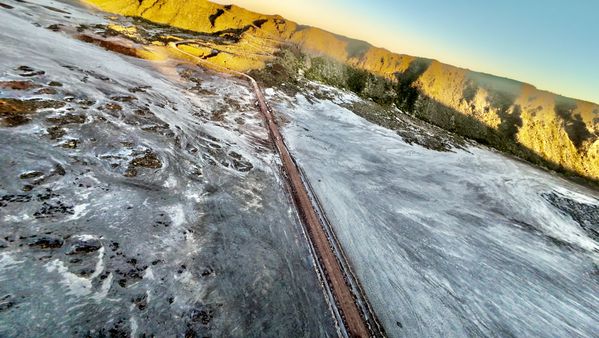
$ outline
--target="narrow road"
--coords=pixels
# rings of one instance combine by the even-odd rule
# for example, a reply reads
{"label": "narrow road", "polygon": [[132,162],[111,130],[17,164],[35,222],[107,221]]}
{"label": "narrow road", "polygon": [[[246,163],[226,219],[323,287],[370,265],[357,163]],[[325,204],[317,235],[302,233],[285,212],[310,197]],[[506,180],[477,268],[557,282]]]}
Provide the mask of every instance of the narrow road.
{"label": "narrow road", "polygon": [[345,331],[342,335],[352,337],[377,337],[385,335],[374,314],[370,309],[366,298],[361,290],[356,291],[355,285],[360,285],[354,278],[347,263],[341,261],[345,258],[335,252],[341,247],[332,236],[327,235],[324,212],[318,208],[318,203],[309,196],[316,196],[305,183],[306,181],[286,145],[260,88],[255,80],[251,76],[208,62],[180,49],[177,45],[184,44],[194,44],[193,39],[175,42],[170,42],[168,46],[209,68],[248,80],[254,90],[260,110],[264,116],[272,140],[281,159],[284,173],[288,182],[291,194],[317,257],[318,264],[320,264],[327,290],[332,297],[336,308],[337,314]]}

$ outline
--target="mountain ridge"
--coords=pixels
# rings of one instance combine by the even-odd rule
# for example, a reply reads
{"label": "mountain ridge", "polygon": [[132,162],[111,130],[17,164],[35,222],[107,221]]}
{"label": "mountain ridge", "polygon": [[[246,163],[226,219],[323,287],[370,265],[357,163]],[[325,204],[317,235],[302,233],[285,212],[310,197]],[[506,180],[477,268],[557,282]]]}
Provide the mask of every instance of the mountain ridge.
{"label": "mountain ridge", "polygon": [[[550,90],[542,89],[533,84],[506,76],[502,76],[483,71],[479,71],[465,66],[455,66],[433,57],[424,57],[393,51],[385,47],[376,46],[365,40],[355,39],[346,35],[329,31],[316,27],[297,23],[286,19],[281,14],[262,14],[234,4],[226,5],[221,4],[207,0],[193,0],[187,3],[200,2],[210,4],[217,10],[222,9],[230,12],[236,10],[240,12],[251,13],[261,19],[265,18],[275,20],[283,20],[296,26],[295,34],[305,30],[314,30],[322,33],[331,35],[334,39],[344,40],[349,43],[356,44],[362,44],[366,46],[364,52],[372,51],[383,54],[389,54],[394,56],[428,60],[461,69],[465,71],[479,74],[495,78],[508,80],[528,85],[541,92],[546,92],[558,96],[582,102],[590,103],[595,105],[599,104],[590,100],[586,100],[559,94]],[[91,4],[105,11],[111,12],[128,16],[137,16],[142,18],[151,17],[150,21],[154,21],[163,24],[171,25],[175,27],[201,32],[210,31],[205,29],[204,25],[183,25],[176,21],[165,21],[146,12],[158,4],[160,10],[167,3],[171,1],[181,1],[179,0],[83,0],[83,2]],[[153,2],[150,6],[144,7],[141,12],[132,10],[131,3],[138,3],[140,8],[147,2]],[[217,32],[219,26],[212,25],[212,32]],[[321,49],[310,50],[316,53],[324,51]],[[215,19],[215,23],[221,15],[226,13],[221,13]],[[118,5],[118,3],[124,3],[124,5]],[[328,57],[332,54],[326,54]]]}
{"label": "mountain ridge", "polygon": [[[201,33],[222,34],[235,31],[236,44],[223,47],[228,53],[218,53],[210,61],[241,71],[263,69],[273,62],[275,53],[263,52],[279,50],[291,46],[315,58],[326,58],[370,73],[396,84],[400,89],[395,91],[393,102],[403,110],[441,127],[542,165],[599,181],[599,105],[592,102],[570,98],[539,89],[527,83],[446,64],[437,60],[395,53],[364,41],[356,40],[318,28],[299,24],[279,16],[256,13],[234,5],[222,5],[203,0],[188,1],[172,0],[85,0],[103,10],[123,15],[142,18],[154,22]],[[327,64],[318,66],[325,70],[324,77],[339,71]],[[314,59],[309,59],[305,68],[314,69]],[[231,47],[241,49],[237,54],[230,52]],[[390,85],[384,85],[380,91],[387,91]],[[243,56],[247,49],[253,52]],[[365,84],[357,87],[364,90]]]}

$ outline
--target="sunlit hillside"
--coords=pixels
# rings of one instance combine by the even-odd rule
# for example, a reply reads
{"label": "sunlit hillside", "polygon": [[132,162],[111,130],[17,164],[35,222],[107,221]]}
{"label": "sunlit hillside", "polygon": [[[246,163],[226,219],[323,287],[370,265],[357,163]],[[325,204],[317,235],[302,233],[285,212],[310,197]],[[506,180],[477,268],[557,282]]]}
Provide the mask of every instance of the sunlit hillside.
{"label": "sunlit hillside", "polygon": [[[386,97],[389,91],[393,91],[383,103],[394,103],[403,110],[444,128],[547,167],[593,179],[599,180],[599,108],[597,104],[562,97],[558,95],[538,90],[534,86],[412,56],[396,54],[360,41],[354,40],[315,28],[300,25],[278,16],[261,15],[233,5],[225,6],[202,0],[87,0],[104,11],[142,18],[157,23],[218,37],[227,40],[186,46],[187,50],[205,58],[210,58],[211,62],[237,70],[246,71],[267,68],[279,55],[278,50],[294,48],[312,57],[307,60],[301,59],[298,68],[310,72],[316,66],[326,74],[315,79],[323,79],[344,76],[334,62],[364,70],[391,83],[377,87],[363,84],[346,86],[364,96],[377,98]],[[322,56],[332,62],[322,66]]]}

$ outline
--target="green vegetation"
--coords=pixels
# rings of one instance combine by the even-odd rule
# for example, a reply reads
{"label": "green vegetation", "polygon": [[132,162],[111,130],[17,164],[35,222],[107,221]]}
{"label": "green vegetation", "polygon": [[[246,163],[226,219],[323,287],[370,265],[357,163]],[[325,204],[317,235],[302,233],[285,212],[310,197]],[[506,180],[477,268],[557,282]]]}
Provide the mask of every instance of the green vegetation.
{"label": "green vegetation", "polygon": [[[465,137],[535,164],[561,173],[575,179],[579,175],[543,158],[518,142],[517,134],[522,125],[522,108],[514,103],[521,88],[521,83],[507,79],[497,79],[484,73],[472,73],[463,90],[463,98],[474,109],[474,99],[480,87],[489,92],[487,109],[495,109],[501,121],[497,129],[488,126],[475,117],[450,108],[423,94],[415,83],[431,64],[431,59],[418,59],[411,63],[406,71],[396,73],[394,81],[378,76],[367,71],[322,56],[312,57],[305,54],[298,48],[280,50],[276,59],[263,70],[254,71],[250,74],[266,86],[279,88],[292,95],[305,90],[305,80],[318,82],[338,88],[351,91],[363,98],[372,101],[372,105],[348,107],[361,116],[377,124],[396,129],[398,121],[404,118],[393,106],[419,119],[461,136]],[[564,127],[574,144],[579,147],[592,136],[579,115],[573,113],[575,107],[569,101],[556,105],[556,112],[563,119]],[[448,150],[445,140],[434,147],[430,140],[407,140],[438,150]],[[585,178],[582,183],[595,184],[595,181]],[[360,46],[354,46],[357,54]]]}
{"label": "green vegetation", "polygon": [[397,82],[396,87],[395,85],[397,95],[396,100],[396,105],[405,111],[410,112],[414,111],[414,107],[419,95],[418,89],[412,85],[426,70],[430,65],[431,61],[424,59],[418,59],[413,61],[405,72],[396,74]]}
{"label": "green vegetation", "polygon": [[305,77],[310,80],[316,81],[337,87],[347,89],[347,76],[346,72],[347,66],[325,57],[318,57],[310,59],[310,67],[305,72]]}
{"label": "green vegetation", "polygon": [[395,91],[396,87],[393,82],[362,69],[340,63],[331,59],[323,57],[310,58],[308,63],[309,65],[305,71],[305,79],[319,82],[339,88],[349,90],[364,98],[372,99],[375,102],[384,105],[389,105],[395,102],[397,95]]}
{"label": "green vegetation", "polygon": [[348,89],[355,93],[362,94],[366,87],[367,81],[369,77],[369,72],[355,68],[347,67],[346,70],[347,81],[346,79]]}
{"label": "green vegetation", "polygon": [[395,86],[393,82],[356,67],[346,65],[325,57],[309,57],[295,48],[288,48],[277,52],[275,60],[267,65],[265,69],[250,72],[252,76],[265,85],[271,87],[278,87],[288,91],[292,90],[296,92],[300,90],[299,86],[302,80],[309,80],[352,91],[364,98],[368,98],[382,105],[389,105],[395,102]]}

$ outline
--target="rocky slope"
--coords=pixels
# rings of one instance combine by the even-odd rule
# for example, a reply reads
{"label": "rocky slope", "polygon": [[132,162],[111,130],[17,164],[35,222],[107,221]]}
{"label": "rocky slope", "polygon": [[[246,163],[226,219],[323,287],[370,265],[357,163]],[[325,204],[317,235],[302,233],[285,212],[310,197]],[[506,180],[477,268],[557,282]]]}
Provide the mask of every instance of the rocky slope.
{"label": "rocky slope", "polygon": [[[316,28],[303,26],[278,16],[261,15],[233,5],[223,6],[203,0],[186,1],[176,0],[86,0],[102,9],[114,13],[143,18],[158,23],[232,39],[220,50],[210,46],[198,47],[198,54],[210,57],[213,62],[240,70],[260,69],[269,65],[277,55],[276,50],[292,48],[297,52],[309,54],[310,58],[300,58],[300,73],[317,70],[321,79],[330,80],[337,76],[345,83],[358,80],[356,85],[349,83],[347,87],[364,96],[395,104],[405,111],[444,128],[549,168],[595,180],[599,180],[599,105],[593,103],[567,98],[538,89],[531,85],[459,68],[436,61],[392,53],[364,42],[343,37]],[[335,63],[366,71],[355,80]]]}

